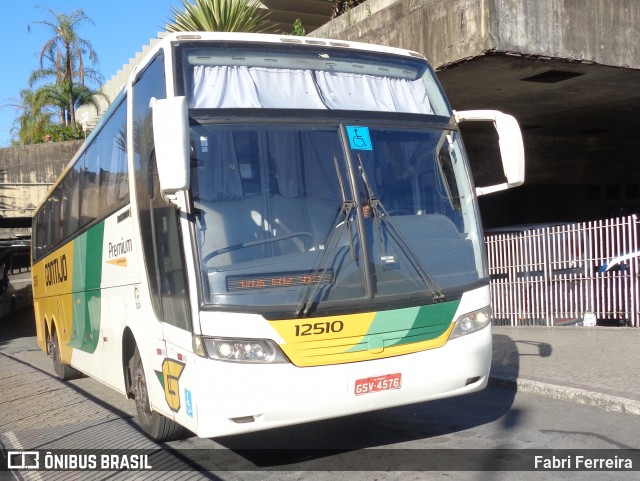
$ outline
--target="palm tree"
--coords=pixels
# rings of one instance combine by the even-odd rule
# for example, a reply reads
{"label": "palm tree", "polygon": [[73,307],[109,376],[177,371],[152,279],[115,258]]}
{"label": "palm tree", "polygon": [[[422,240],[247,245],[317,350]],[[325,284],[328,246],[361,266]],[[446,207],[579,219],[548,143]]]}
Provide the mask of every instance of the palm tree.
{"label": "palm tree", "polygon": [[43,142],[45,136],[50,130],[53,123],[51,118],[52,114],[47,110],[38,95],[30,89],[23,89],[20,93],[20,99],[9,105],[4,105],[3,107],[11,106],[17,109],[20,113],[15,121],[17,126],[12,129],[12,136],[15,136],[12,144],[25,145]]}
{"label": "palm tree", "polygon": [[[72,131],[75,131],[75,122],[71,122],[67,107],[69,87],[65,81],[58,84],[51,84],[45,85],[37,89],[34,94],[36,98],[41,106],[48,106],[57,111],[60,119],[60,124],[66,127],[70,127]],[[103,93],[101,89],[94,90],[85,85],[75,84],[72,88],[73,106],[75,112],[79,107],[86,106],[93,106],[99,113],[100,107],[98,101],[98,97],[102,98],[109,104],[109,98]]]}
{"label": "palm tree", "polygon": [[[83,22],[94,23],[81,9],[76,9],[69,15],[62,13],[57,13],[48,7],[42,6],[54,19],[35,22],[45,25],[51,29],[53,35],[42,48],[40,54],[40,64],[41,70],[49,75],[55,76],[56,84],[65,86],[68,112],[68,121],[72,130],[76,131],[75,112],[74,85],[76,78],[80,85],[84,85],[86,71],[84,65],[84,58],[88,57],[93,63],[97,63],[97,55],[88,41],[78,36],[76,29]],[[45,60],[53,64],[45,69]]]}
{"label": "palm tree", "polygon": [[[47,79],[51,78],[55,82],[52,84],[47,84],[37,89],[36,92],[43,90],[51,94],[49,98],[54,100],[49,104],[59,110],[60,123],[66,126],[70,126],[76,123],[72,120],[69,105],[69,84],[65,76],[60,75],[56,69],[54,59],[50,59],[51,65],[47,68],[41,68],[32,72],[29,79],[29,86],[33,88],[37,84]],[[79,106],[87,103],[95,105],[95,100],[89,101],[85,98],[78,106],[78,99],[75,98],[77,92],[86,93],[87,90],[92,91],[84,83],[76,82],[70,86],[73,95],[74,115]],[[97,70],[84,68],[83,76],[85,80],[90,80],[94,83],[99,85],[104,81],[102,76]],[[101,90],[96,90],[96,95],[106,98]]]}
{"label": "palm tree", "polygon": [[68,109],[67,107],[68,99],[68,94],[67,89],[63,82],[56,84],[49,84],[39,87],[33,92],[34,97],[42,108],[47,108],[55,111],[59,119],[58,124],[65,126],[69,125]]}
{"label": "palm tree", "polygon": [[97,97],[101,97],[108,105],[110,102],[109,97],[100,89],[95,90],[90,88],[85,85],[76,85],[74,88],[74,92],[75,106],[76,110],[80,107],[87,106],[91,106],[95,108],[97,114],[99,112],[101,107]]}
{"label": "palm tree", "polygon": [[181,11],[172,7],[173,22],[168,24],[165,28],[168,32],[193,31],[255,32],[264,32],[270,28],[271,24],[267,19],[267,13],[263,13],[260,4],[255,0],[195,0],[195,5],[186,0],[180,0],[185,11]]}

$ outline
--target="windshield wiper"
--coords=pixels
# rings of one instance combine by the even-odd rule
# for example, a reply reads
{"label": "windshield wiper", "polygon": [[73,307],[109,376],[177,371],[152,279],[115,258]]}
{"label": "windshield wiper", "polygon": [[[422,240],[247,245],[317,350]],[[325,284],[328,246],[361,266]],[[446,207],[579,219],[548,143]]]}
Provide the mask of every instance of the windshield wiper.
{"label": "windshield wiper", "polygon": [[342,202],[341,207],[331,225],[331,229],[324,249],[321,254],[317,257],[309,276],[312,281],[304,288],[296,309],[296,318],[302,315],[306,316],[313,305],[319,291],[321,284],[325,282],[327,272],[329,265],[324,263],[326,258],[334,258],[337,250],[339,236],[337,234],[338,228],[342,223],[346,224],[350,250],[352,257],[355,257],[354,248],[353,237],[351,229],[351,216],[356,204],[353,200],[347,200],[346,189],[341,175],[337,158],[333,157]]}
{"label": "windshield wiper", "polygon": [[382,229],[381,222],[385,223],[387,229],[393,240],[397,243],[432,295],[434,302],[441,302],[445,301],[445,296],[438,284],[429,273],[425,270],[420,261],[402,235],[384,206],[380,199],[375,196],[370,186],[360,154],[357,154],[358,167],[364,187],[365,191],[366,200],[372,211],[372,216],[375,222],[384,253],[384,240],[382,236]]}

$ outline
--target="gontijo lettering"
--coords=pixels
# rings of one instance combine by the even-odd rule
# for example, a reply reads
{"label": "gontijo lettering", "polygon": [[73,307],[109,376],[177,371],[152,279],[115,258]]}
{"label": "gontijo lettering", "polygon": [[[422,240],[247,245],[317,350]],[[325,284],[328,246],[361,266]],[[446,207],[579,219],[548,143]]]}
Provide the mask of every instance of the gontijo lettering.
{"label": "gontijo lettering", "polygon": [[45,286],[51,286],[68,280],[68,273],[66,255],[64,254],[59,257],[53,259],[45,264],[44,268],[45,274]]}

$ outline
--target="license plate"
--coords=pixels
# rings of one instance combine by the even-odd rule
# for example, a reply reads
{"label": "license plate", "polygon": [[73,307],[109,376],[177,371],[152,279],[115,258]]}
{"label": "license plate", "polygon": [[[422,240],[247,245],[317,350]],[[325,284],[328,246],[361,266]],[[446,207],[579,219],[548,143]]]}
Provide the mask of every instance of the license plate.
{"label": "license plate", "polygon": [[397,389],[401,389],[401,373],[394,373],[385,375],[367,378],[356,380],[355,385],[355,395],[361,395],[371,393]]}

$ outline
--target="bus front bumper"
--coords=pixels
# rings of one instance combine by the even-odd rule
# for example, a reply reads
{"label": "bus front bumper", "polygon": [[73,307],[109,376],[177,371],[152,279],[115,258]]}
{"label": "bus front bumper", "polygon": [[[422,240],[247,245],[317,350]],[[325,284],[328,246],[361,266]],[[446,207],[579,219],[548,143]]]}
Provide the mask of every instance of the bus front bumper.
{"label": "bus front bumper", "polygon": [[226,363],[200,358],[196,362],[198,385],[191,400],[197,422],[196,434],[201,437],[212,437],[256,431],[326,419],[466,394],[481,390],[487,385],[491,361],[491,326],[479,331],[448,342],[442,347],[416,353],[370,361],[319,367],[297,367],[291,364],[254,365]]}

